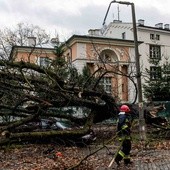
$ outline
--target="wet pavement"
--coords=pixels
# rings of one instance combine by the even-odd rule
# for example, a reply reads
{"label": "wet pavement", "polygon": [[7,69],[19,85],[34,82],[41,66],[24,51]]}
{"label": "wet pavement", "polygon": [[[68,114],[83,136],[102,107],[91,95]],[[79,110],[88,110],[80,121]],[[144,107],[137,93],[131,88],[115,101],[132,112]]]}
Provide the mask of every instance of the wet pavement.
{"label": "wet pavement", "polygon": [[144,150],[140,152],[135,156],[132,156],[132,158],[133,164],[128,166],[124,166],[123,163],[123,161],[119,167],[118,167],[115,162],[113,164],[111,168],[105,168],[109,170],[109,169],[126,170],[126,169],[129,170],[170,170],[170,148],[168,151],[168,149],[166,150]]}
{"label": "wet pavement", "polygon": [[140,153],[139,154],[135,162],[135,166],[136,170],[170,170],[170,149],[168,150],[149,150],[143,151]]}
{"label": "wet pavement", "polygon": [[125,166],[123,160],[121,161],[120,166],[116,166],[118,165],[114,162],[110,168],[108,168],[109,165],[111,161],[115,155],[115,154],[117,150],[118,149],[112,146],[108,146],[105,148],[104,148],[98,152],[98,160],[103,160],[100,162],[100,166],[99,166],[93,169],[96,170],[109,170],[113,169],[118,170],[170,170],[170,149],[168,144],[168,147],[164,148],[142,148],[134,149],[134,147],[131,151],[131,161],[133,162],[131,165],[127,166]]}

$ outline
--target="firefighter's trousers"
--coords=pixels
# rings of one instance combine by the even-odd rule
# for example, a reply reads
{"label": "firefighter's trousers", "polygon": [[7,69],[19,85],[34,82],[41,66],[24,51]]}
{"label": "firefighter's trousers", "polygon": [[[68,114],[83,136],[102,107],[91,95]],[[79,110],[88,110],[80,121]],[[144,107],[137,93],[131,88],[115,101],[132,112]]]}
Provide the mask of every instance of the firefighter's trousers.
{"label": "firefighter's trousers", "polygon": [[125,137],[127,138],[122,139],[122,141],[121,145],[120,150],[119,149],[115,158],[115,161],[119,164],[122,159],[123,159],[125,164],[129,164],[130,162],[130,158],[131,144],[131,138],[129,137]]}

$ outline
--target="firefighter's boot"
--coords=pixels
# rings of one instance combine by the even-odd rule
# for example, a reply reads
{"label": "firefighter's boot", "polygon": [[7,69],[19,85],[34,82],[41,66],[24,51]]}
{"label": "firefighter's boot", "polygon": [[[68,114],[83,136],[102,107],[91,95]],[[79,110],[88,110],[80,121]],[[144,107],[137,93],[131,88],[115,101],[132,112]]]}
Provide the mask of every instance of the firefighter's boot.
{"label": "firefighter's boot", "polygon": [[117,156],[115,157],[115,161],[119,167],[120,164],[120,161],[124,158],[119,154],[117,154]]}
{"label": "firefighter's boot", "polygon": [[124,160],[124,164],[127,165],[133,164],[133,162],[129,159],[131,158],[125,158]]}

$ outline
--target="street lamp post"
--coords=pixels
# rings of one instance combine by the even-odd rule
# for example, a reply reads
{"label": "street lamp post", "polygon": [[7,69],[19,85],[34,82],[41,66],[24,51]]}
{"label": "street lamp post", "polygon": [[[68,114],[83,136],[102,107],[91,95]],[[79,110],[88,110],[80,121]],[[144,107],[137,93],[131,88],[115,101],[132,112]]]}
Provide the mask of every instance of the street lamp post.
{"label": "street lamp post", "polygon": [[134,3],[131,3],[132,14],[133,28],[134,37],[135,51],[136,66],[136,70],[137,76],[136,74],[137,80],[138,92],[138,96],[139,112],[139,126],[140,136],[142,140],[146,140],[146,132],[145,125],[144,114],[143,103],[142,90],[141,79],[140,62],[138,47],[137,31],[136,27],[136,23],[135,10]]}
{"label": "street lamp post", "polygon": [[145,124],[144,115],[143,102],[142,91],[141,78],[140,63],[139,54],[138,45],[137,32],[136,25],[135,8],[134,3],[123,1],[119,1],[113,0],[115,1],[111,1],[111,3],[110,3],[105,16],[103,24],[104,26],[111,4],[113,3],[117,3],[125,5],[131,5],[132,14],[133,30],[134,38],[135,54],[136,71],[137,84],[138,90],[138,96],[139,112],[139,126],[140,136],[142,140],[146,140],[146,133]]}

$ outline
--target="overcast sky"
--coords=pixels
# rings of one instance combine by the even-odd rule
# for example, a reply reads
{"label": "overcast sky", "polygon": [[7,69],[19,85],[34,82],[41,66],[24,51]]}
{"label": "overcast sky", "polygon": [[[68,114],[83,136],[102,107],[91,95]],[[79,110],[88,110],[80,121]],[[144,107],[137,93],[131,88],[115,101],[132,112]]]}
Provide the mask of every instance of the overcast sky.
{"label": "overcast sky", "polygon": [[[61,39],[68,39],[71,35],[76,34],[87,34],[89,29],[101,28],[107,10],[111,0],[0,0],[0,28],[9,27],[15,27],[18,23],[22,22],[40,26],[41,28],[45,29],[48,34],[54,35],[58,33]],[[170,24],[170,0],[126,0],[129,2],[134,2],[136,15],[136,20],[141,19],[145,19],[145,25],[151,26],[155,26],[156,23]],[[126,5],[119,5],[119,18],[124,22],[131,22],[131,7]],[[115,19],[116,21],[118,18],[118,4],[112,4],[107,18],[106,23],[107,24]]]}

